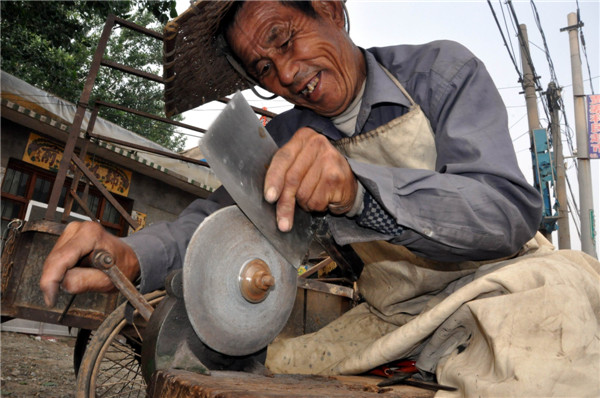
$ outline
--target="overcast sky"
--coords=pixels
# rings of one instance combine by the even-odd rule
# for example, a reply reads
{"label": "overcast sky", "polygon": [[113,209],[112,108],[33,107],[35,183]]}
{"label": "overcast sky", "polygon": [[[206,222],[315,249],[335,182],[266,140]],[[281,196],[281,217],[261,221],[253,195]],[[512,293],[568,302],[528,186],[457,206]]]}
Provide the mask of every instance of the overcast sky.
{"label": "overcast sky", "polygon": [[[386,1],[348,0],[347,5],[350,16],[350,35],[358,45],[365,48],[398,44],[418,44],[440,39],[454,40],[463,44],[485,63],[507,106],[511,134],[521,169],[529,181],[533,181],[526,106],[517,74],[487,1],[483,0],[458,1],[450,0],[426,1],[390,0]],[[566,16],[579,6],[587,52],[587,59],[582,55],[584,94],[593,94],[600,94],[600,26],[600,0],[570,0],[566,1],[538,0],[533,2],[537,10],[540,22],[564,101],[567,120],[561,119],[562,129],[570,127],[574,145],[576,143],[570,54],[568,33],[559,31],[568,25]],[[542,36],[534,18],[532,1],[511,1],[519,23],[527,26],[531,55],[542,88],[546,89],[551,79]],[[510,49],[515,55],[518,68],[522,70],[515,25],[505,0],[492,0],[492,5],[499,20]],[[207,128],[222,106],[216,104],[209,104],[185,113],[187,123]],[[597,232],[600,218],[598,203],[600,192],[598,181],[600,170],[600,160],[592,160],[592,166]],[[278,113],[290,108],[283,100],[261,101],[247,95],[251,105],[266,106],[272,111]],[[573,161],[568,161],[568,176],[578,202],[577,177],[573,169]],[[547,127],[548,121],[544,110],[539,103],[540,127]],[[178,12],[183,12],[189,4],[189,0],[178,0]],[[187,147],[196,146],[198,139],[190,137]],[[565,141],[565,156],[571,156]],[[578,235],[572,227],[571,236]]]}

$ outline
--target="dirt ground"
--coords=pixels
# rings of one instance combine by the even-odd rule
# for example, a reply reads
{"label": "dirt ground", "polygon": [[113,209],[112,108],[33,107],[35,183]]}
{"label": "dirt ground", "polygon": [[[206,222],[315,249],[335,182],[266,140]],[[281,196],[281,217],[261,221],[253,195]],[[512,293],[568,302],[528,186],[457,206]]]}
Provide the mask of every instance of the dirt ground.
{"label": "dirt ground", "polygon": [[75,342],[75,337],[51,337],[30,335],[3,331],[0,339],[1,353],[0,397],[20,397],[37,397],[60,398],[74,397],[76,381],[73,366],[73,349]]}

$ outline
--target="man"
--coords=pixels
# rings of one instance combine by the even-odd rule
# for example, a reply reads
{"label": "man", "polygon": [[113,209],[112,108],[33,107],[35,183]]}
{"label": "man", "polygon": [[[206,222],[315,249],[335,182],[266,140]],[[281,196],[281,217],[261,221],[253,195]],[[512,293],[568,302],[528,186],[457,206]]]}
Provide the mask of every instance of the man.
{"label": "man", "polygon": [[[281,147],[270,164],[265,181],[265,200],[276,204],[278,228],[284,232],[292,228],[295,205],[308,211],[327,212],[329,226],[338,244],[351,244],[366,264],[358,288],[367,302],[321,333],[291,342],[279,342],[270,349],[268,362],[273,370],[306,373],[357,373],[390,360],[419,355],[420,368],[456,385],[467,383],[463,390],[468,393],[543,391],[521,382],[508,383],[508,390],[497,390],[498,376],[488,382],[457,381],[450,376],[466,347],[477,347],[474,329],[453,339],[447,331],[477,322],[463,314],[466,303],[478,297],[499,295],[499,288],[486,291],[488,275],[502,274],[512,301],[505,304],[508,309],[525,299],[517,295],[533,289],[538,278],[519,276],[518,256],[543,251],[544,244],[527,243],[534,235],[541,216],[541,201],[536,191],[527,184],[517,166],[502,101],[482,63],[459,44],[444,41],[418,46],[399,46],[366,50],[356,47],[346,31],[342,1],[268,2],[237,2],[222,12],[219,34],[224,37],[233,63],[261,86],[295,104],[296,108],[273,119],[266,128]],[[117,263],[132,280],[140,276],[143,292],[159,288],[168,270],[180,267],[190,235],[206,215],[232,202],[222,189],[207,200],[194,202],[176,222],[148,228],[120,241],[93,223],[70,224],[47,259],[40,283],[47,303],[52,306],[59,286],[72,293],[90,290],[109,291],[113,285],[97,270],[72,268],[79,258],[98,247],[114,253]],[[511,280],[532,280],[532,286],[512,289]],[[472,289],[470,298],[456,296]],[[495,361],[482,355],[487,366]],[[309,356],[300,352],[309,345]],[[515,378],[529,375],[526,370]]]}

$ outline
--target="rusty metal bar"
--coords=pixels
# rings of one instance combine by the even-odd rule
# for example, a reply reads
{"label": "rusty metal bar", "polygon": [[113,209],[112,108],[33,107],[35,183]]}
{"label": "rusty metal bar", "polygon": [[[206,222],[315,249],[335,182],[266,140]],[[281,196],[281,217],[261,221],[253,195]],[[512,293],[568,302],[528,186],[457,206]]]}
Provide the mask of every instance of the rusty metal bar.
{"label": "rusty metal bar", "polygon": [[134,286],[115,264],[112,255],[103,250],[96,250],[90,254],[93,267],[102,271],[106,274],[117,288],[138,311],[143,318],[148,322],[153,312],[153,307],[147,302],[143,296]]}
{"label": "rusty metal bar", "polygon": [[322,269],[334,261],[330,258],[332,257],[328,257],[323,260],[317,264],[313,266],[306,271],[300,275],[300,278],[306,278],[312,275]]}
{"label": "rusty metal bar", "polygon": [[[66,195],[65,199],[64,210],[62,217],[61,222],[65,223],[70,215],[72,207],[73,199],[71,195]],[[69,192],[76,192],[80,180],[82,176],[82,170],[77,169],[73,178]],[[92,112],[87,128],[87,131],[91,131],[93,130],[98,113],[98,109],[96,106]],[[79,156],[83,159],[85,159],[89,144],[89,140],[85,140],[82,145],[81,150]],[[89,216],[93,219],[95,219],[95,216]]]}
{"label": "rusty metal bar", "polygon": [[[277,114],[254,106],[251,106],[254,112],[262,116],[265,116],[270,118],[274,118]],[[217,100],[219,102],[224,103],[226,104],[230,102],[230,98],[224,97]]]}
{"label": "rusty metal bar", "polygon": [[353,288],[327,283],[310,279],[298,278],[297,282],[297,286],[304,289],[317,291],[327,293],[338,296],[346,297],[355,300],[355,292]]}
{"label": "rusty metal bar", "polygon": [[115,22],[120,25],[154,38],[162,41],[164,36],[160,33],[144,27],[134,23],[118,17],[114,17]]}
{"label": "rusty metal bar", "polygon": [[27,221],[22,228],[22,232],[39,232],[54,235],[60,235],[63,233],[66,226],[63,224],[59,224],[53,221],[43,220],[33,220],[31,221]]}
{"label": "rusty metal bar", "polygon": [[95,104],[115,109],[134,114],[155,120],[174,125],[202,133],[206,133],[206,130],[198,127],[193,126],[179,122],[163,117],[158,116],[145,112],[119,105],[106,102],[105,101],[97,100]]}
{"label": "rusty metal bar", "polygon": [[96,217],[87,206],[87,203],[82,200],[78,195],[76,191],[72,190],[71,189],[70,193],[72,197],[78,204],[83,210],[88,217],[95,221],[99,221]]}
{"label": "rusty metal bar", "polygon": [[121,205],[94,175],[77,156],[73,155],[72,160],[78,168],[82,170],[84,174],[94,185],[109,202],[119,213],[128,223],[135,231],[139,226],[137,222],[131,218],[131,216],[125,211]]}
{"label": "rusty metal bar", "polygon": [[115,15],[109,15],[105,25],[97,48],[79,101],[74,119],[69,128],[69,134],[51,194],[45,216],[45,220],[52,220],[54,217],[62,189],[75,147],[82,123],[94,84],[100,68],[100,62],[106,49],[110,34],[115,22]]}
{"label": "rusty metal bar", "polygon": [[106,59],[102,59],[101,65],[109,67],[127,73],[143,78],[154,81],[159,83],[164,84],[164,80],[161,76],[147,72],[112,61]]}
{"label": "rusty metal bar", "polygon": [[117,139],[96,134],[88,133],[91,138],[94,138],[124,146],[143,151],[160,155],[171,158],[180,160],[191,163],[197,164],[203,166],[209,167],[207,162],[180,155],[176,153],[169,152],[156,149],[140,145]]}
{"label": "rusty metal bar", "polygon": [[[71,187],[67,192],[72,194],[65,196],[64,210],[62,215],[61,222],[66,222],[71,212],[72,208],[73,201],[72,192],[76,192],[80,180],[82,176],[82,172],[78,169],[77,169],[71,183]],[[80,155],[84,159],[87,152],[87,148],[89,144],[87,140],[83,143]]]}

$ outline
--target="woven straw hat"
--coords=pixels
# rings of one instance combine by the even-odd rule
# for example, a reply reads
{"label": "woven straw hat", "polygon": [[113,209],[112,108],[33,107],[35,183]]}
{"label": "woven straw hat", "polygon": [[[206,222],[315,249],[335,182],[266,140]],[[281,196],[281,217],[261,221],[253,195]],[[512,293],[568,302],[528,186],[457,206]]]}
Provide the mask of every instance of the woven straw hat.
{"label": "woven straw hat", "polygon": [[179,16],[167,24],[164,29],[164,56],[163,75],[165,82],[165,109],[167,116],[172,116],[233,93],[251,87],[250,83],[239,75],[228,62],[217,35],[220,22],[235,1],[229,0],[198,0]]}
{"label": "woven straw hat", "polygon": [[[165,81],[165,110],[168,117],[179,114],[211,101],[227,96],[239,90],[250,88],[256,85],[226,50],[227,46],[223,38],[219,36],[219,25],[236,0],[197,0],[182,14],[167,24],[164,29],[163,77]],[[346,28],[349,32],[349,22],[344,0],[341,0],[346,18]],[[235,69],[232,65],[238,65]]]}

